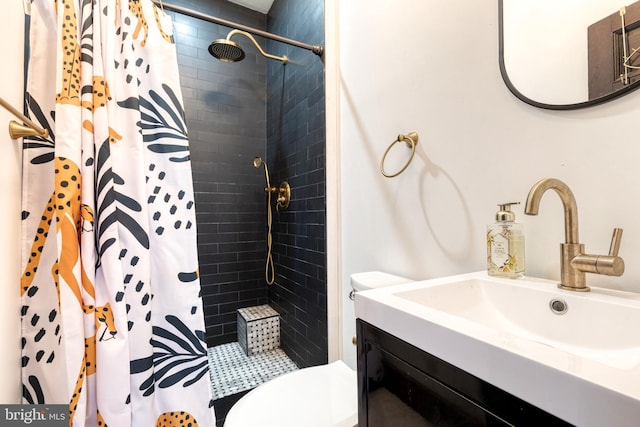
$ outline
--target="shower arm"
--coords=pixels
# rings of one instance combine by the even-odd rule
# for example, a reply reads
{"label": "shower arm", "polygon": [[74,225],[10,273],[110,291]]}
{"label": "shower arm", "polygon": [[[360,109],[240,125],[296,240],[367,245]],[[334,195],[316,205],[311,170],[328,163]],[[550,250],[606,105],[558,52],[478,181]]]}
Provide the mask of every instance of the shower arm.
{"label": "shower arm", "polygon": [[324,51],[324,47],[320,45],[311,45],[277,35],[261,30],[209,15],[204,14],[191,9],[186,8],[161,1],[152,0],[157,7],[189,16],[195,18],[228,27],[229,28],[241,30],[248,33],[266,38],[308,50],[321,57]]}
{"label": "shower arm", "polygon": [[226,40],[230,42],[233,35],[240,34],[250,39],[254,45],[258,50],[262,56],[270,59],[279,60],[286,64],[288,61],[287,55],[282,57],[270,54],[264,51],[252,35],[248,32],[238,29],[234,29],[227,35]]}

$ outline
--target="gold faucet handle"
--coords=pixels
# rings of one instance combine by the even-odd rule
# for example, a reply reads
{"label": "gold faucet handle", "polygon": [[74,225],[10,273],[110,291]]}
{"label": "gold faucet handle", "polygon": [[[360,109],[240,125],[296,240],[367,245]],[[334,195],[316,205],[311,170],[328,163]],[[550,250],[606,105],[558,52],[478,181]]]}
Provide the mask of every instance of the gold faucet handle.
{"label": "gold faucet handle", "polygon": [[610,249],[608,255],[591,255],[582,253],[574,257],[570,260],[570,264],[579,271],[583,272],[614,276],[620,276],[624,273],[625,267],[624,260],[618,254],[623,230],[620,228],[614,228]]}
{"label": "gold faucet handle", "polygon": [[609,252],[609,256],[618,256],[619,249],[621,241],[623,230],[622,228],[614,228],[613,233],[612,239]]}
{"label": "gold faucet handle", "polygon": [[618,254],[623,230],[620,228],[614,228],[612,239],[608,256],[597,256],[595,262],[595,273],[612,276],[621,276],[624,272],[625,268],[624,261]]}

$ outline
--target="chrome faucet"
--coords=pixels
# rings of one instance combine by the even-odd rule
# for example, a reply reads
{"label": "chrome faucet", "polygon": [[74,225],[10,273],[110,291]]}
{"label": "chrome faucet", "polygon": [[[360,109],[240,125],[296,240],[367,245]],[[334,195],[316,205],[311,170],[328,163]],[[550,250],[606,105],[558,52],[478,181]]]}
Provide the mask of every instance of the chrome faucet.
{"label": "chrome faucet", "polygon": [[536,183],[531,189],[528,195],[524,211],[528,215],[537,215],[541,198],[547,190],[552,189],[558,194],[563,204],[565,227],[565,243],[561,245],[561,279],[558,287],[562,289],[586,292],[590,290],[586,283],[586,272],[614,276],[621,276],[624,271],[624,261],[618,255],[622,232],[620,228],[614,229],[609,255],[590,255],[584,253],[584,245],[579,243],[578,232],[578,217],[576,200],[571,190],[564,182],[554,178],[547,178]]}

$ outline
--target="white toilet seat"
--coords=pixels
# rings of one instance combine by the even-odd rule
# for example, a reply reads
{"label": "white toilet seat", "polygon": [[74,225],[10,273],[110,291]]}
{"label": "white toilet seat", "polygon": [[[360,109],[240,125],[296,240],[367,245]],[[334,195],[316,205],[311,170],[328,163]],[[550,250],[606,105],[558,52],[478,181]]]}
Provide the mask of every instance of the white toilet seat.
{"label": "white toilet seat", "polygon": [[357,425],[357,380],[356,373],[340,360],[331,364],[307,368],[285,374],[261,385],[244,396],[232,407],[227,416],[224,427],[350,427]]}

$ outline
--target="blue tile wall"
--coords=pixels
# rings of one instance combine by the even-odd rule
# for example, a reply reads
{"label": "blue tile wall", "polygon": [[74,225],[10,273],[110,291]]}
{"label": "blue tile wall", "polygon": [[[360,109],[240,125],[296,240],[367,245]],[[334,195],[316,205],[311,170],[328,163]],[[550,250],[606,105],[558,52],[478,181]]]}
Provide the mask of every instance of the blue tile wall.
{"label": "blue tile wall", "polygon": [[[289,209],[274,213],[274,256],[277,283],[269,287],[269,302],[281,315],[281,347],[301,368],[327,362],[326,214],[325,205],[325,108],[324,65],[321,59],[311,52],[274,41],[267,41],[268,52],[289,57],[289,63],[284,66],[276,61],[267,61],[267,160],[272,171],[274,186],[285,180],[292,186],[292,198]],[[324,43],[324,2],[320,0],[275,0],[268,16],[267,27],[269,32],[314,45]]]}
{"label": "blue tile wall", "polygon": [[[254,168],[252,162],[256,154],[264,157],[266,138],[266,113],[265,60],[241,36],[238,40],[245,49],[247,57],[240,63],[222,63],[209,55],[207,48],[213,39],[224,38],[231,29],[176,13],[172,13],[185,110],[190,142],[197,216],[199,261],[205,317],[207,342],[211,346],[236,341],[236,308],[267,304],[267,290],[264,279],[265,235],[266,221],[265,210],[264,173]],[[217,0],[170,0],[174,4],[264,30],[267,26],[265,15],[225,1]]]}
{"label": "blue tile wall", "polygon": [[[236,341],[236,309],[268,303],[281,314],[281,346],[300,368],[327,362],[326,257],[325,236],[325,132],[324,67],[320,58],[308,51],[257,37],[266,51],[289,56],[290,62],[284,67],[277,61],[265,60],[246,39],[238,38],[247,55],[243,62],[232,64],[222,63],[209,56],[207,49],[212,40],[225,37],[231,29],[173,13],[181,81],[190,140],[197,216],[199,259],[208,346]],[[222,0],[172,0],[171,3],[312,44],[324,44],[324,5],[322,0],[276,0],[268,16]],[[292,200],[289,209],[273,213],[273,244],[276,278],[276,285],[267,287],[264,278],[264,262],[266,254],[266,197],[264,191],[264,171],[253,169],[252,160],[257,155],[267,159],[273,186],[286,179],[292,185]]]}

